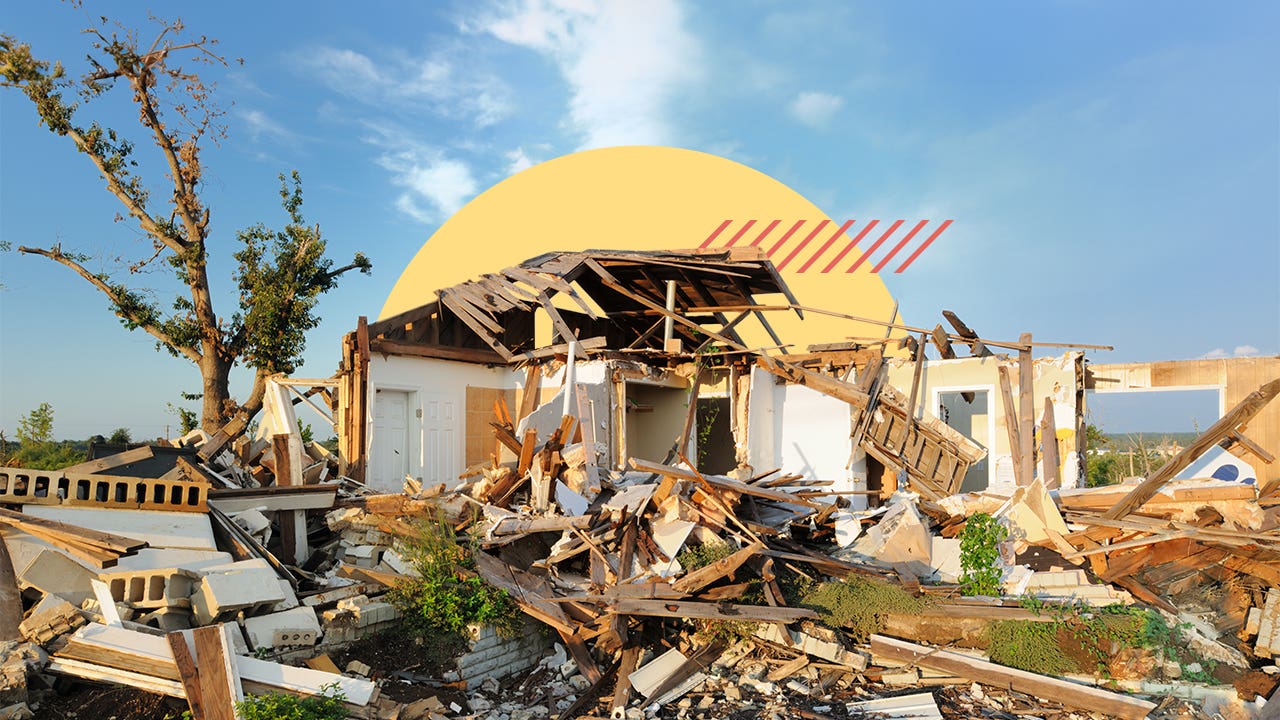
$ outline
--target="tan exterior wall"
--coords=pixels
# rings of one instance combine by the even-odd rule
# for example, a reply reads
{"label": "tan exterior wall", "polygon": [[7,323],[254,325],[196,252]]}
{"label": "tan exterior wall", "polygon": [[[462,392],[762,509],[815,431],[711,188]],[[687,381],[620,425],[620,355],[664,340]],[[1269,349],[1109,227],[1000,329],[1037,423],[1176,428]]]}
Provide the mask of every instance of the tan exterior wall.
{"label": "tan exterior wall", "polygon": [[[917,409],[938,417],[937,392],[961,389],[987,390],[988,411],[993,417],[987,461],[992,487],[1014,486],[1014,472],[1007,424],[999,378],[999,366],[1008,368],[1014,407],[1018,407],[1018,364],[1016,359],[989,356],[925,361],[921,377],[921,387],[918,393]],[[1077,365],[1082,356],[1081,352],[1067,352],[1060,356],[1039,358],[1033,361],[1034,375],[1033,419],[1038,430],[1046,396],[1052,398],[1063,487],[1073,487],[1082,482],[1083,460],[1077,452],[1079,417],[1083,411],[1076,399],[1083,379],[1078,377]],[[888,381],[905,395],[909,395],[913,378],[914,365],[909,359],[887,359]],[[1043,468],[1037,467],[1038,476],[1044,477]]]}
{"label": "tan exterior wall", "polygon": [[[1252,358],[1233,358],[1117,364],[1089,364],[1087,387],[1097,392],[1114,392],[1140,390],[1214,388],[1221,389],[1220,416],[1262,385],[1280,377],[1280,356]],[[1245,435],[1273,455],[1280,456],[1280,401],[1272,401],[1245,428]],[[1243,457],[1257,469],[1260,484],[1280,482],[1280,459],[1268,465],[1249,453]]]}

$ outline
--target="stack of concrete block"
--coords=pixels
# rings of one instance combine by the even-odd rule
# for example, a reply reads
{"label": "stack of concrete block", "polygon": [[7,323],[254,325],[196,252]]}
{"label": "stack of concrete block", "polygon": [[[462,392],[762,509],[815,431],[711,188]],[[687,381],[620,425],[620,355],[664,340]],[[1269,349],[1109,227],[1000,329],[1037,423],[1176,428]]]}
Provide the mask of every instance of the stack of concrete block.
{"label": "stack of concrete block", "polygon": [[372,600],[364,594],[338,600],[337,607],[321,612],[325,630],[324,637],[326,644],[337,644],[348,642],[377,633],[392,626],[401,616],[398,610],[388,602],[377,600]]}
{"label": "stack of concrete block", "polygon": [[457,659],[457,667],[459,674],[469,687],[475,687],[488,678],[499,679],[528,670],[539,663],[544,655],[551,649],[551,642],[540,626],[529,622],[523,622],[514,634],[508,637],[498,634],[491,626],[470,626],[470,641],[468,651]]}

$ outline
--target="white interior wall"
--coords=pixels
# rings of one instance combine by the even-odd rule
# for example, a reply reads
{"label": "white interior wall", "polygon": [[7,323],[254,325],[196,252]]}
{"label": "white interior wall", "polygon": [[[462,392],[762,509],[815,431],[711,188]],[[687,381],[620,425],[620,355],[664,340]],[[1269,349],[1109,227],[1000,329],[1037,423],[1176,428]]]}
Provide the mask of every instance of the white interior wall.
{"label": "white interior wall", "polygon": [[[523,371],[439,359],[397,356],[385,356],[374,354],[369,365],[369,447],[369,485],[379,492],[400,492],[403,478],[381,477],[374,472],[378,465],[374,453],[384,446],[375,435],[373,415],[377,412],[376,403],[379,389],[408,393],[408,432],[409,438],[406,473],[416,478],[424,480],[424,468],[428,465],[426,454],[436,443],[426,437],[427,429],[424,418],[430,408],[431,415],[454,426],[452,436],[439,452],[453,454],[442,474],[452,480],[465,468],[465,435],[466,387],[471,386],[504,389],[519,389],[524,383]],[[452,404],[453,412],[447,418],[437,410],[442,405]]]}
{"label": "white interior wall", "polygon": [[[783,473],[803,474],[806,478],[834,481],[834,485],[824,489],[833,492],[867,490],[865,456],[860,450],[855,453],[851,442],[850,409],[848,403],[799,385],[777,385],[773,375],[753,367],[748,413],[748,438],[750,463],[755,471],[762,472],[779,466]],[[867,499],[864,494],[848,496],[855,510],[865,508]]]}

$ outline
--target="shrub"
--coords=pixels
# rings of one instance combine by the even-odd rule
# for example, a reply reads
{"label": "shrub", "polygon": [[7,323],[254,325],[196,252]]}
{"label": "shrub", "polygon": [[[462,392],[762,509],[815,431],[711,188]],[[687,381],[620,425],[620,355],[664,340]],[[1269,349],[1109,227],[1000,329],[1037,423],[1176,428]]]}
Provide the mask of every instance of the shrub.
{"label": "shrub", "polygon": [[301,697],[284,693],[270,693],[248,697],[243,701],[236,703],[237,715],[243,720],[344,720],[349,716],[344,704],[345,697],[335,682],[324,687],[321,695]]}
{"label": "shrub", "polygon": [[960,561],[963,572],[960,579],[963,594],[997,596],[1001,595],[1001,581],[1003,574],[1000,563],[999,544],[1007,538],[1008,530],[989,514],[978,512],[969,517],[960,536]]}
{"label": "shrub", "polygon": [[460,544],[452,526],[443,517],[418,523],[416,536],[401,539],[399,550],[419,576],[404,579],[389,592],[388,598],[403,614],[410,628],[422,635],[445,633],[464,634],[470,624],[491,625],[501,633],[510,633],[517,626],[518,612],[513,601],[505,591],[487,584],[472,571],[475,565],[471,549]]}

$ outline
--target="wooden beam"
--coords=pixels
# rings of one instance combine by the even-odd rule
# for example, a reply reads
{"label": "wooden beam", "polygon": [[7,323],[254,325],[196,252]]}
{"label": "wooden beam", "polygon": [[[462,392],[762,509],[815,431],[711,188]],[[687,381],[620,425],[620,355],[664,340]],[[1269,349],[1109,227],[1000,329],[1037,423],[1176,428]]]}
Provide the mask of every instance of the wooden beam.
{"label": "wooden beam", "polygon": [[942,310],[943,317],[953,326],[959,336],[963,338],[969,344],[972,355],[978,357],[989,356],[993,355],[976,333],[970,328],[953,312],[949,310]]}
{"label": "wooden beam", "polygon": [[383,339],[373,339],[370,344],[371,351],[387,355],[419,357],[498,365],[506,364],[507,360],[490,349],[466,348],[405,342]]}
{"label": "wooden beam", "polygon": [[1004,417],[1015,475],[1015,484],[1020,485],[1029,484],[1030,481],[1022,481],[1021,476],[1023,469],[1021,461],[1022,447],[1020,438],[1019,423],[1012,393],[1008,367],[1002,364],[998,368],[998,374],[1004,410]]}
{"label": "wooden beam", "polygon": [[154,452],[151,446],[143,446],[90,461],[62,468],[60,472],[67,472],[89,474],[94,474],[144,460],[154,456]]}
{"label": "wooden beam", "polygon": [[941,324],[937,324],[930,334],[932,342],[938,350],[939,354],[942,359],[953,359],[957,357],[946,332]]}
{"label": "wooden beam", "polygon": [[611,609],[619,614],[655,617],[712,619],[723,620],[747,620],[789,623],[817,617],[817,613],[806,608],[772,607],[678,600],[656,600],[633,598],[616,600]]}
{"label": "wooden beam", "polygon": [[1026,485],[1032,483],[1035,476],[1035,444],[1034,439],[1035,427],[1033,403],[1034,391],[1034,363],[1030,346],[1032,339],[1031,333],[1022,333],[1019,342],[1026,348],[1019,350],[1018,359],[1019,381],[1019,410],[1018,414],[1019,426],[1021,477],[1017,478],[1018,485]]}
{"label": "wooden beam", "polygon": [[1120,501],[1103,514],[1103,518],[1114,519],[1122,518],[1140,507],[1165,484],[1194,461],[1207,450],[1254,417],[1280,392],[1280,377],[1262,386],[1245,398],[1184,449],[1149,476]]}
{"label": "wooden beam", "polygon": [[735,552],[731,555],[706,566],[690,572],[679,578],[670,586],[678,592],[693,594],[724,577],[731,575],[745,562],[759,553],[763,548],[762,543],[756,542]]}
{"label": "wooden beam", "polygon": [[804,385],[829,396],[845,401],[858,408],[866,408],[870,400],[869,396],[855,385],[770,357],[762,355],[757,358],[757,365],[763,369],[796,384]]}
{"label": "wooden beam", "polygon": [[175,662],[193,720],[206,720],[207,716],[203,703],[199,676],[195,661],[191,653],[189,645],[181,632],[169,632],[166,637],[172,651]]}
{"label": "wooden beam", "polygon": [[874,634],[870,638],[871,651],[873,655],[901,663],[927,667],[994,687],[1011,689],[1035,697],[1057,702],[1075,708],[1098,712],[1128,720],[1140,720],[1157,707],[1151,702],[1094,687],[1003,666],[939,648],[935,648]]}
{"label": "wooden beam", "polygon": [[1247,437],[1237,430],[1230,433],[1227,438],[1223,440],[1221,444],[1227,449],[1236,444],[1238,444],[1245,450],[1251,453],[1266,464],[1270,464],[1274,462],[1275,456]]}
{"label": "wooden beam", "polygon": [[1044,477],[1045,488],[1050,490],[1059,488],[1061,483],[1061,470],[1056,433],[1056,427],[1052,397],[1045,396],[1044,408],[1040,425],[1041,454]]}

